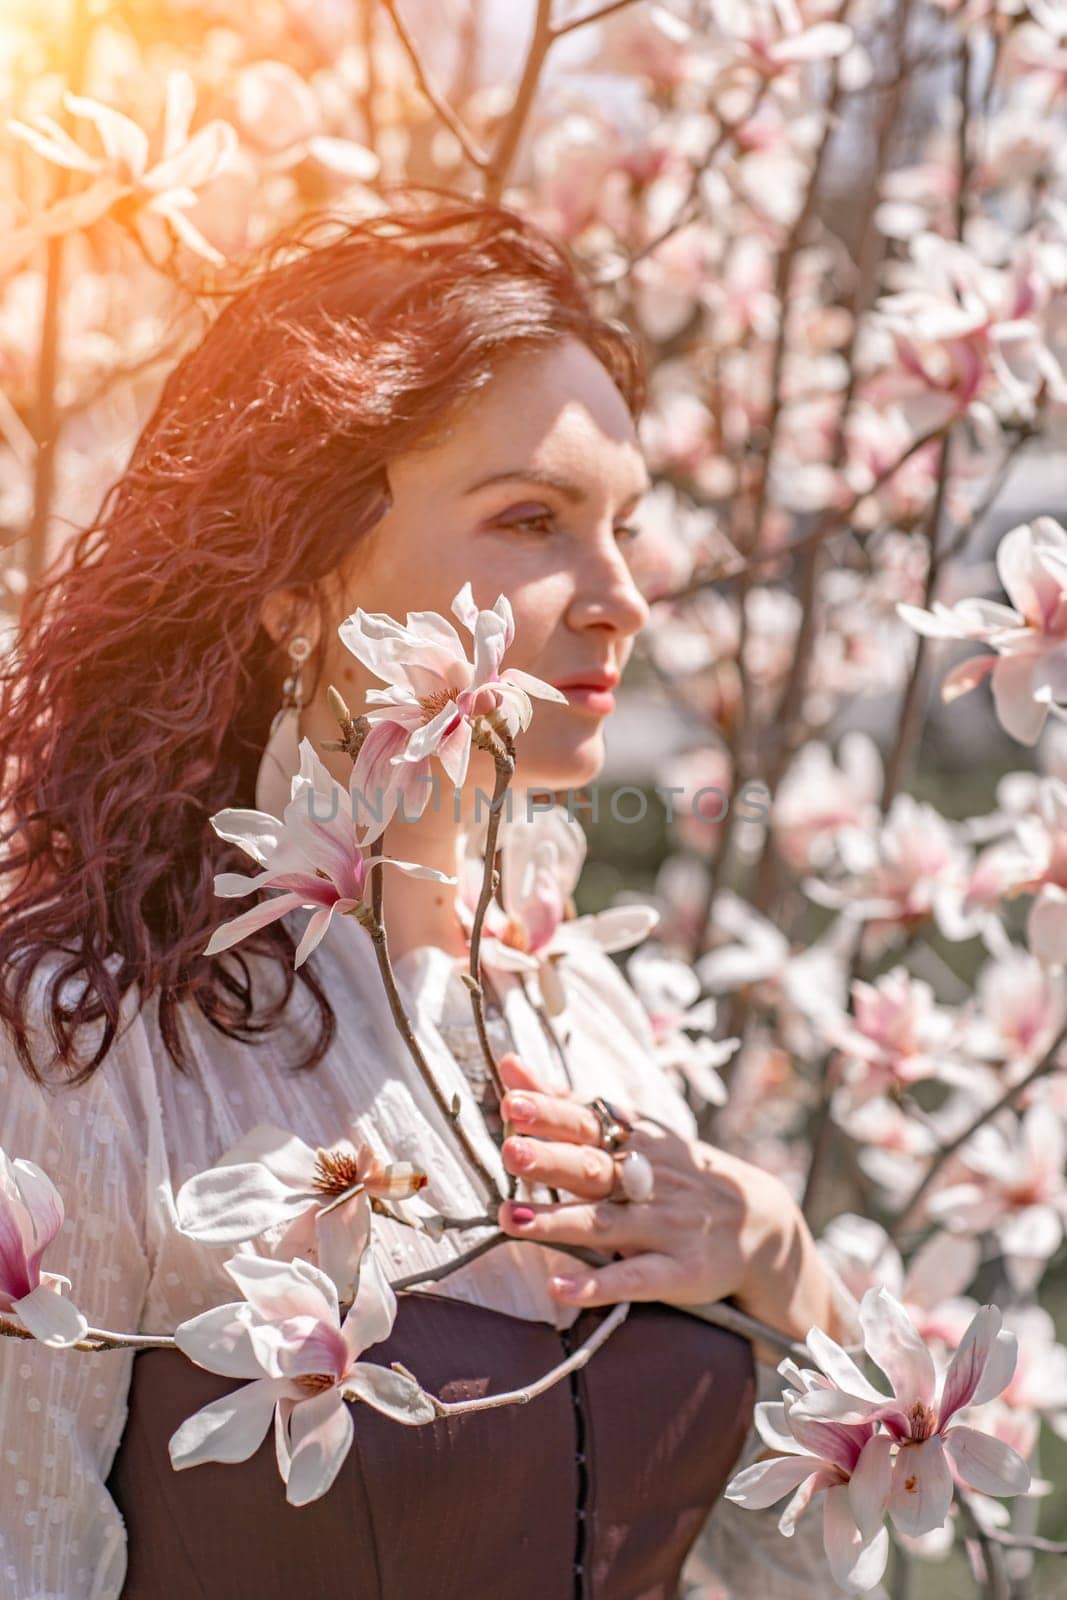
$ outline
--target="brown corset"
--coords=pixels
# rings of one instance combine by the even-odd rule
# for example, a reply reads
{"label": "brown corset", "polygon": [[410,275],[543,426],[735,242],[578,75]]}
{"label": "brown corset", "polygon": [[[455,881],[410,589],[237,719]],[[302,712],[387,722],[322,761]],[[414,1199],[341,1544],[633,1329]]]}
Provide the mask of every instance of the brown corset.
{"label": "brown corset", "polygon": [[[530,1403],[406,1428],[358,1404],[354,1445],[328,1493],[304,1507],[289,1506],[277,1468],[272,1427],[254,1457],[240,1465],[208,1463],[176,1472],[169,1463],[167,1441],[186,1416],[237,1386],[232,1379],[205,1372],[174,1350],[143,1351],[134,1358],[128,1421],[108,1484],[127,1525],[130,1561],[122,1600],[484,1600],[673,1600],[686,1554],[730,1473],[751,1419],[756,1389],[751,1346],[740,1337],[661,1304],[638,1305],[584,1368]],[[569,1332],[451,1299],[421,1294],[401,1297],[393,1332],[370,1353],[380,1362],[401,1361],[432,1391],[449,1400],[514,1389],[544,1374],[591,1332],[606,1311],[586,1311]]]}

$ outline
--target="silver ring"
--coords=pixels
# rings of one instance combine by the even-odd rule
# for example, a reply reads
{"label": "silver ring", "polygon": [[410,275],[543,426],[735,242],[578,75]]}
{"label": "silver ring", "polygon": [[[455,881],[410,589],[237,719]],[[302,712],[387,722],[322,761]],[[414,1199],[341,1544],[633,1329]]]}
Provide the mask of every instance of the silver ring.
{"label": "silver ring", "polygon": [[647,1203],[653,1199],[655,1188],[655,1173],[649,1158],[640,1151],[630,1150],[613,1154],[611,1158],[614,1166],[614,1182],[608,1198],[617,1203]]}
{"label": "silver ring", "polygon": [[633,1131],[633,1124],[607,1100],[598,1096],[588,1103],[588,1108],[592,1111],[598,1122],[600,1131],[600,1148],[613,1153],[626,1143]]}

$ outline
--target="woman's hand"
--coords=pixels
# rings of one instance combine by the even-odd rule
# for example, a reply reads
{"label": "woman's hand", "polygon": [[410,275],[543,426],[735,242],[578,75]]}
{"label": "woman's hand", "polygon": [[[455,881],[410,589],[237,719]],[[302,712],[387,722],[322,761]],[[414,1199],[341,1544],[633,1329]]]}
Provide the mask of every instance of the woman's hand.
{"label": "woman's hand", "polygon": [[[742,1310],[799,1340],[814,1323],[830,1330],[831,1287],[802,1214],[784,1185],[775,1176],[699,1141],[688,1141],[647,1121],[636,1127],[625,1148],[644,1152],[653,1166],[656,1188],[650,1202],[626,1204],[608,1199],[616,1177],[610,1154],[600,1147],[600,1125],[588,1106],[565,1094],[545,1092],[514,1054],[500,1060],[500,1071],[508,1090],[500,1110],[516,1131],[504,1141],[505,1168],[519,1178],[563,1190],[575,1197],[554,1205],[506,1201],[499,1211],[500,1228],[512,1236],[590,1248],[623,1257],[595,1270],[576,1264],[550,1281],[550,1293],[565,1303],[589,1308],[625,1300],[656,1300],[680,1306],[700,1305],[732,1296]],[[782,1352],[756,1344],[759,1358],[777,1363]]]}

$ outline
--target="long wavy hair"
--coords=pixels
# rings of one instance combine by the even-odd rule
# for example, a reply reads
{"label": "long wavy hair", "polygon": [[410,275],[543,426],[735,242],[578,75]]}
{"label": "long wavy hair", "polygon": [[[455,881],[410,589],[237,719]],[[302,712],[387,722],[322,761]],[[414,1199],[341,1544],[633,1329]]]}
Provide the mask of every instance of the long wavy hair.
{"label": "long wavy hair", "polygon": [[200,342],[172,369],[124,474],[27,601],[12,651],[0,664],[0,963],[0,1019],[11,1031],[22,1068],[38,1080],[25,1001],[39,962],[60,956],[41,1005],[58,1058],[70,1068],[78,1029],[104,1019],[98,1048],[67,1080],[81,1084],[101,1065],[119,1028],[125,992],[139,984],[141,1001],[158,992],[160,1032],[177,1070],[188,1070],[175,1007],[188,1001],[225,1035],[255,1043],[280,1018],[298,975],[315,997],[319,1035],[293,1070],[315,1067],[333,1040],[337,1021],[310,960],[295,973],[293,936],[279,920],[245,942],[245,951],[278,959],[285,976],[282,997],[257,1011],[250,964],[237,947],[212,958],[202,952],[219,915],[213,875],[248,862],[216,836],[208,819],[226,806],[253,806],[256,773],[286,668],[285,652],[260,625],[265,596],[287,588],[323,616],[321,582],[389,510],[388,461],[433,440],[456,406],[484,387],[504,354],[573,336],[583,341],[609,370],[636,421],[646,400],[639,344],[622,324],[596,313],[592,288],[568,249],[513,210],[420,186],[388,190],[388,210],[353,223],[320,213],[281,235],[253,261]]}

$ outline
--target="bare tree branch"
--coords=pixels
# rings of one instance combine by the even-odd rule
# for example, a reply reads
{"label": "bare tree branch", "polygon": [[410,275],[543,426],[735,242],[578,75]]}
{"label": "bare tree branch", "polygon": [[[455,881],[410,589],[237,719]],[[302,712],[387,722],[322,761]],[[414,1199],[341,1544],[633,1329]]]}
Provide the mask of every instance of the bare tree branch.
{"label": "bare tree branch", "polygon": [[381,0],[389,14],[399,39],[410,61],[420,88],[439,116],[456,138],[468,159],[478,170],[484,170],[488,163],[488,156],[433,82],[412,34],[399,12],[397,0]]}

